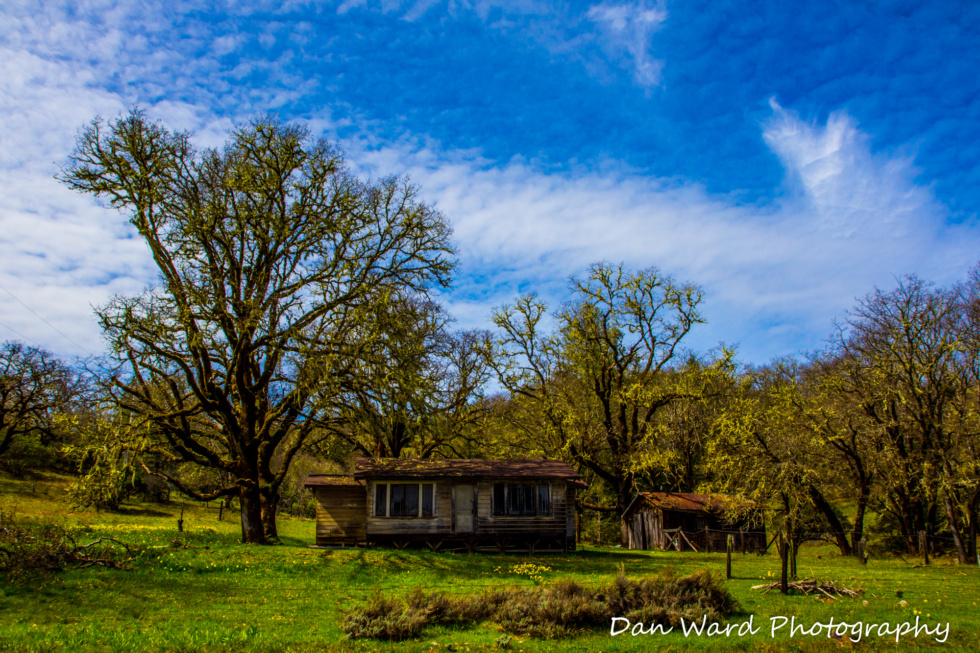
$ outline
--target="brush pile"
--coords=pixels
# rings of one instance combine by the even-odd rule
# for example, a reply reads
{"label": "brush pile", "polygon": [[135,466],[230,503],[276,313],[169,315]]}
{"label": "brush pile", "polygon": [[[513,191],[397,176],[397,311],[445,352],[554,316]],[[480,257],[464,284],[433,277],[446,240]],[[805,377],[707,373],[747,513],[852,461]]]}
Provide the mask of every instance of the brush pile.
{"label": "brush pile", "polygon": [[67,530],[54,526],[24,527],[6,523],[0,525],[0,574],[14,577],[62,571],[71,568],[82,568],[95,566],[119,569],[128,569],[127,564],[133,559],[133,552],[129,546],[113,538],[103,537],[88,544],[79,544]]}
{"label": "brush pile", "polygon": [[[858,589],[850,589],[838,584],[836,581],[829,581],[820,583],[814,579],[805,579],[803,580],[788,582],[787,587],[791,590],[795,590],[805,595],[817,593],[821,593],[835,600],[839,597],[856,597],[864,590]],[[778,581],[773,583],[753,586],[751,590],[763,590],[765,594],[772,590],[780,590],[781,583]]]}

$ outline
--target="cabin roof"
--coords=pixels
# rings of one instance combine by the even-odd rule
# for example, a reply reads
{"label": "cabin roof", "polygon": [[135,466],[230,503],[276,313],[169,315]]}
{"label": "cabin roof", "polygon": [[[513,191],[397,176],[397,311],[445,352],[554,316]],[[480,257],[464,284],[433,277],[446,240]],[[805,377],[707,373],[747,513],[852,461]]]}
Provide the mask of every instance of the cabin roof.
{"label": "cabin roof", "polygon": [[564,479],[574,486],[587,487],[580,475],[565,462],[557,460],[535,459],[509,459],[505,460],[477,459],[426,459],[380,458],[357,458],[353,475],[354,479],[399,478],[485,478],[518,479],[536,478],[541,479]]}
{"label": "cabin roof", "polygon": [[362,483],[349,474],[317,474],[308,476],[304,487],[340,486],[355,487],[362,487]]}
{"label": "cabin roof", "polygon": [[718,513],[724,510],[731,498],[726,495],[715,494],[707,495],[692,493],[666,492],[645,492],[637,495],[627,508],[624,514],[634,511],[646,506],[666,511],[671,511],[697,513]]}

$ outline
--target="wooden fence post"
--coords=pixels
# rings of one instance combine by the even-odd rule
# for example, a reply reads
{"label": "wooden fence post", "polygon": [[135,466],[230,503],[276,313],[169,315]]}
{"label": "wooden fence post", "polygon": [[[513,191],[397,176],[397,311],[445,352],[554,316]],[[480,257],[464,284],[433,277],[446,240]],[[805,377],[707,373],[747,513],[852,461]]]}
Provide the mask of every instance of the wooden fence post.
{"label": "wooden fence post", "polygon": [[732,576],[732,554],[734,546],[734,539],[732,534],[728,534],[726,540],[727,557],[726,572],[726,578],[731,580]]}
{"label": "wooden fence post", "polygon": [[857,555],[862,564],[866,564],[868,557],[866,551],[866,539],[862,538],[857,545]]}
{"label": "wooden fence post", "polygon": [[710,528],[706,527],[704,531],[706,538],[706,542],[705,549],[707,553],[711,553],[712,551],[710,531]]}
{"label": "wooden fence post", "polygon": [[927,534],[924,530],[919,532],[919,548],[922,553],[925,566],[929,564],[928,541]]}
{"label": "wooden fence post", "polygon": [[778,536],[778,550],[780,555],[781,563],[780,592],[785,595],[788,594],[788,548],[784,532],[780,529]]}

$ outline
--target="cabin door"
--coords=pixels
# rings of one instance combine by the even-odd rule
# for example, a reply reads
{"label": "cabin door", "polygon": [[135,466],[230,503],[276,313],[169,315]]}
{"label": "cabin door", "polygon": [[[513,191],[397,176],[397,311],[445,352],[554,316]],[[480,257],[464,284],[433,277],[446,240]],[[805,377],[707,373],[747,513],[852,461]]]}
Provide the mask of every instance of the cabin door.
{"label": "cabin door", "polygon": [[454,486],[453,507],[453,520],[455,533],[472,533],[474,530],[474,507],[475,489],[473,485],[468,484]]}

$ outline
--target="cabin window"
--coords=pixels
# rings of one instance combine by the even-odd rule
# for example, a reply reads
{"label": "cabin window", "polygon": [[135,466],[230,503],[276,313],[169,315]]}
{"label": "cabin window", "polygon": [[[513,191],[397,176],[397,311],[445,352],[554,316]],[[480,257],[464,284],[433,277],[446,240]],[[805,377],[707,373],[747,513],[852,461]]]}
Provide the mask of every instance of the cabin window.
{"label": "cabin window", "polygon": [[518,485],[512,485],[508,487],[507,498],[507,514],[512,516],[531,515],[535,515],[535,486],[531,485],[522,484]]}
{"label": "cabin window", "polygon": [[550,486],[546,484],[536,484],[496,483],[493,487],[493,507],[492,512],[494,516],[544,516],[551,515],[551,505]]}
{"label": "cabin window", "polygon": [[435,483],[376,483],[375,488],[374,506],[373,515],[377,517],[435,517]]}
{"label": "cabin window", "polygon": [[431,484],[421,484],[422,494],[422,511],[421,513],[423,517],[430,517],[434,515],[434,486]]}
{"label": "cabin window", "polygon": [[391,484],[390,494],[391,493],[389,516],[414,517],[419,515],[419,484]]}
{"label": "cabin window", "polygon": [[493,485],[493,508],[492,512],[494,516],[501,516],[505,514],[506,496],[506,484],[498,483]]}
{"label": "cabin window", "polygon": [[387,484],[380,483],[376,485],[375,492],[374,515],[377,516],[387,516]]}
{"label": "cabin window", "polygon": [[538,486],[538,515],[551,515],[551,508],[550,485],[543,484]]}

